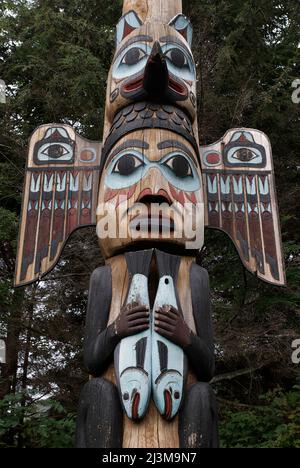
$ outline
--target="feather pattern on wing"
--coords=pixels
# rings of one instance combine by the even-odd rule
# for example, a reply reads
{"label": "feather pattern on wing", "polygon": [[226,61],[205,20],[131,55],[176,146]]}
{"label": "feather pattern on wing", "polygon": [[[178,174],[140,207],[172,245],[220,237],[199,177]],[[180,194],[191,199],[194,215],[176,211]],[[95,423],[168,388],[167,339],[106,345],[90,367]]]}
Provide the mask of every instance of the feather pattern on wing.
{"label": "feather pattern on wing", "polygon": [[30,140],[23,197],[22,217],[20,227],[15,286],[29,284],[42,278],[56,265],[66,241],[73,232],[78,228],[96,224],[96,211],[100,171],[100,163],[102,146],[101,142],[92,142],[81,137],[68,125],[52,124],[39,127],[33,134]]}
{"label": "feather pattern on wing", "polygon": [[214,144],[200,148],[201,160],[205,190],[206,214],[205,224],[209,227],[219,229],[227,233],[233,241],[246,268],[263,280],[272,284],[285,285],[285,276],[279,219],[275,187],[275,182],[271,144],[266,135],[256,130],[242,128],[231,130],[221,140]]}

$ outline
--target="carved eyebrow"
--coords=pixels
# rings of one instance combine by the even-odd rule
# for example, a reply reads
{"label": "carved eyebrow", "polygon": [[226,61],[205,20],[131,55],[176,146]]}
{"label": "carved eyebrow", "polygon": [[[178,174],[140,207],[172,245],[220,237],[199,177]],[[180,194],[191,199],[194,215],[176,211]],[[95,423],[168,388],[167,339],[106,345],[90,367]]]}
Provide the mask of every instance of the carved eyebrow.
{"label": "carved eyebrow", "polygon": [[180,46],[181,47],[191,56],[191,52],[189,50],[181,40],[174,36],[170,36],[164,36],[159,39],[160,42],[163,43],[174,43]]}
{"label": "carved eyebrow", "polygon": [[105,168],[107,168],[107,167],[110,162],[117,154],[126,149],[138,148],[143,149],[149,149],[150,145],[146,142],[141,140],[128,140],[121,145],[116,148],[109,156],[106,163]]}
{"label": "carved eyebrow", "polygon": [[119,55],[131,45],[138,42],[153,42],[153,38],[152,36],[144,35],[138,35],[128,40],[117,52],[115,56],[115,61],[119,56]]}
{"label": "carved eyebrow", "polygon": [[180,142],[176,140],[166,140],[166,141],[158,143],[157,147],[160,150],[171,148],[175,148],[174,147],[182,150],[183,151],[197,164],[196,160],[194,156],[187,146]]}

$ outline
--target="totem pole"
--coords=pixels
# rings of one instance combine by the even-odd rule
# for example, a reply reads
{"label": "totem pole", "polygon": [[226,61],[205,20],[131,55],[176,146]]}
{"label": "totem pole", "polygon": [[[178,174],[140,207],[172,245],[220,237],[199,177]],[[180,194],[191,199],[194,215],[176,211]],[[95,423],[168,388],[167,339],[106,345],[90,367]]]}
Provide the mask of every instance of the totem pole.
{"label": "totem pole", "polygon": [[270,142],[262,132],[244,128],[231,130],[217,143],[204,147],[199,147],[196,102],[196,68],[191,50],[192,26],[183,14],[181,0],[124,0],[123,15],[117,26],[115,56],[109,73],[103,143],[89,141],[76,134],[70,126],[57,124],[45,125],[36,130],[30,140],[23,204],[16,274],[16,286],[29,284],[44,277],[58,261],[66,241],[77,228],[96,224],[100,247],[106,265],[99,268],[91,276],[86,326],[84,357],[86,367],[91,377],[80,397],[77,431],[77,447],[112,448],[123,447],[218,448],[217,409],[215,398],[209,384],[214,374],[214,351],[208,274],[194,259],[203,245],[205,226],[221,230],[230,236],[245,267],[264,281],[277,285],[285,284],[280,231]]}

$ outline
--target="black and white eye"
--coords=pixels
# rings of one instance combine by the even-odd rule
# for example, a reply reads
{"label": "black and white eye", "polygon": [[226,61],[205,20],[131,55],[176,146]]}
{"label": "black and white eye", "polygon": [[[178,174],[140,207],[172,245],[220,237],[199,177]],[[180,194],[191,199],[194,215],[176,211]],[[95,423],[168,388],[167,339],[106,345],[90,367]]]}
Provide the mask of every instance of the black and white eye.
{"label": "black and white eye", "polygon": [[168,60],[177,68],[181,69],[186,67],[189,66],[188,60],[185,54],[181,49],[177,48],[172,48],[174,49],[169,50],[165,55]]}
{"label": "black and white eye", "polygon": [[180,155],[175,155],[165,163],[166,166],[170,169],[171,169],[174,174],[177,178],[182,178],[182,179],[193,176],[193,172],[192,168],[190,164],[186,158]]}
{"label": "black and white eye", "polygon": [[131,154],[126,154],[119,158],[115,165],[113,171],[114,174],[118,174],[122,176],[129,176],[134,173],[137,169],[144,165],[144,164],[140,159],[135,156]]}
{"label": "black and white eye", "polygon": [[121,64],[124,64],[128,66],[132,66],[138,64],[146,55],[145,51],[138,47],[134,47],[127,51],[123,58],[121,62]]}
{"label": "black and white eye", "polygon": [[41,153],[43,155],[51,159],[56,160],[57,160],[64,157],[72,152],[72,148],[67,149],[66,147],[58,143],[56,144],[52,144],[46,147]]}
{"label": "black and white eye", "polygon": [[239,148],[232,156],[232,158],[241,162],[245,163],[249,163],[254,160],[260,157],[259,156],[259,155],[253,152],[251,149],[247,148]]}

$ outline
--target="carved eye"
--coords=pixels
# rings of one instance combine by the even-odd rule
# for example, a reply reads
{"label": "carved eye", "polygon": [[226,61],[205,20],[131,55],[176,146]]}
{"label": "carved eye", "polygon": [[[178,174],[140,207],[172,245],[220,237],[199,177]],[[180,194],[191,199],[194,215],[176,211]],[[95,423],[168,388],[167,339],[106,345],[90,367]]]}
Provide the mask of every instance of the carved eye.
{"label": "carved eye", "polygon": [[69,154],[71,150],[66,149],[65,147],[59,144],[51,144],[40,153],[50,158],[51,159],[59,159]]}
{"label": "carved eye", "polygon": [[165,55],[167,59],[171,61],[174,66],[181,69],[187,66],[188,66],[188,61],[183,51],[178,48],[173,48],[172,50],[168,51]]}
{"label": "carved eye", "polygon": [[191,166],[186,158],[180,155],[176,155],[167,161],[165,164],[169,169],[171,169],[177,178],[184,178],[191,177],[193,176],[193,172]]}
{"label": "carved eye", "polygon": [[132,49],[128,50],[124,57],[123,58],[121,63],[130,66],[135,65],[141,61],[146,55],[146,53],[141,49],[137,47],[133,47]]}
{"label": "carved eye", "polygon": [[252,161],[255,159],[259,158],[259,155],[255,154],[254,152],[247,148],[241,148],[243,149],[238,149],[232,156],[232,158],[242,162],[247,163]]}
{"label": "carved eye", "polygon": [[135,170],[144,165],[142,161],[133,155],[129,154],[126,154],[121,157],[117,162],[113,170],[113,173],[118,174],[122,176],[128,176],[134,173]]}

